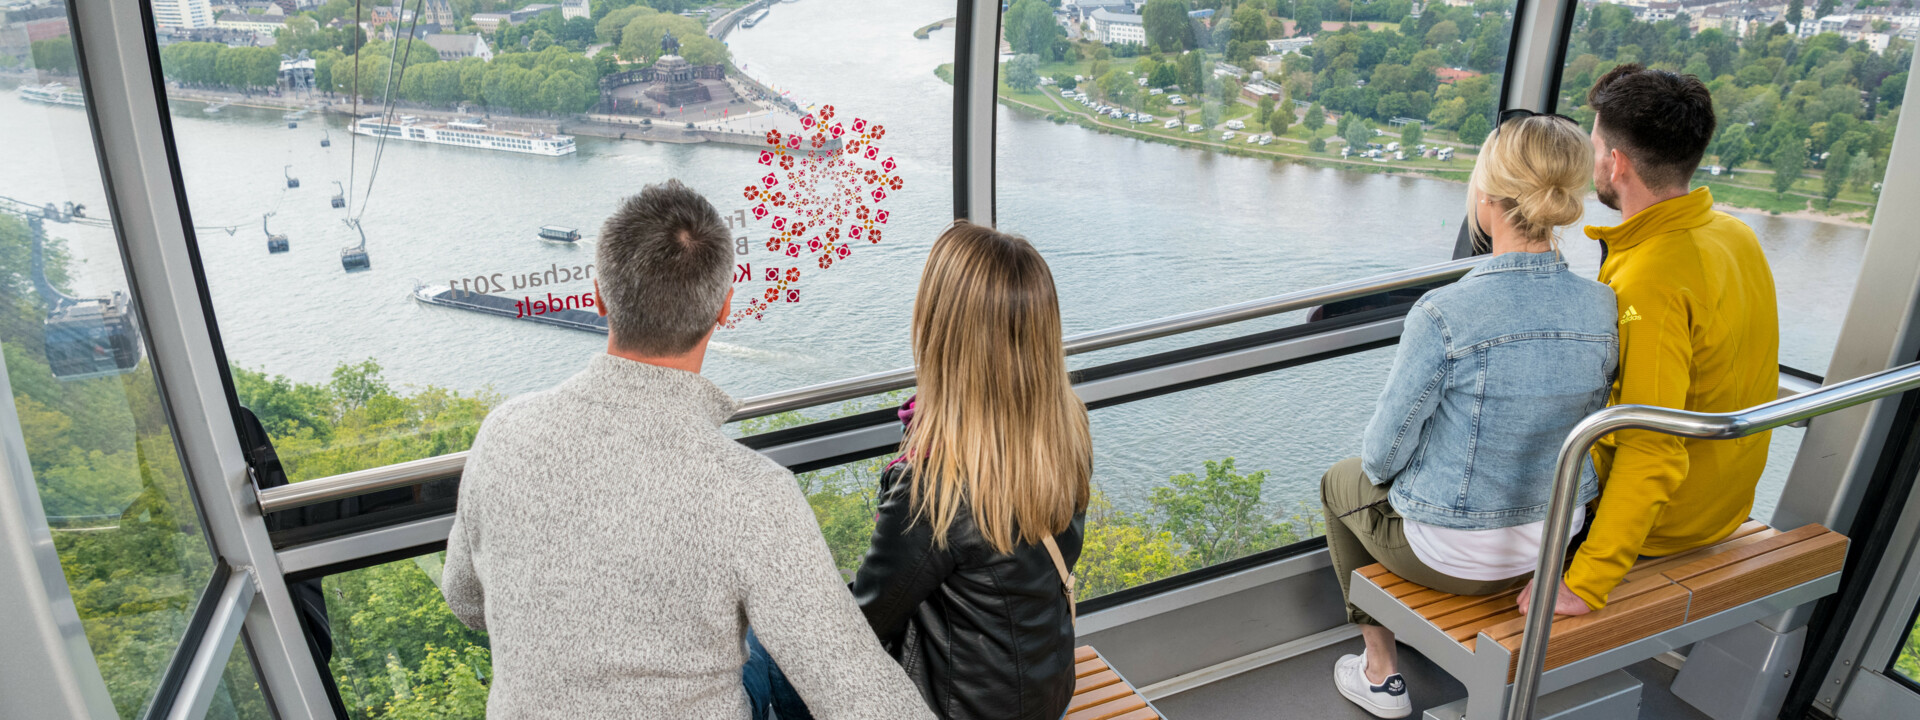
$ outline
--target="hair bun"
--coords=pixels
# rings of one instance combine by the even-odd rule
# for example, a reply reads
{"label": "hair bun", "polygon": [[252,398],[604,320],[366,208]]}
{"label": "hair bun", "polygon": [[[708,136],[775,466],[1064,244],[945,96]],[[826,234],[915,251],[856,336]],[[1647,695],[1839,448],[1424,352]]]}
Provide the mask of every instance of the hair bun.
{"label": "hair bun", "polygon": [[1584,206],[1580,198],[1568,187],[1557,185],[1547,185],[1528,190],[1515,198],[1516,209],[1522,224],[1545,231],[1576,222],[1584,213]]}

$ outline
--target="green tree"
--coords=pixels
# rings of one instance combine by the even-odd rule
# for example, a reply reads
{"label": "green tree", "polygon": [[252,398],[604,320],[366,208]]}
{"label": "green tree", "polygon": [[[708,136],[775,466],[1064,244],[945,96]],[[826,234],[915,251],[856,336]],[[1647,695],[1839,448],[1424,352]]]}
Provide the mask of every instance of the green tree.
{"label": "green tree", "polygon": [[1730,170],[1752,159],[1754,149],[1749,134],[1749,127],[1740,123],[1733,123],[1721,132],[1720,138],[1715,145],[1716,154],[1725,167]]}
{"label": "green tree", "polygon": [[35,68],[44,71],[63,74],[70,74],[76,71],[76,62],[71,37],[63,36],[34,41],[30,45],[30,54]]}
{"label": "green tree", "polygon": [[1874,158],[1870,156],[1866,150],[1857,150],[1849,163],[1849,185],[1858,191],[1874,191],[1873,185],[1879,182],[1882,176]]}
{"label": "green tree", "polygon": [[1149,78],[1149,86],[1155,88],[1164,88],[1179,84],[1179,73],[1177,65],[1173,63],[1158,63],[1153,69]]}
{"label": "green tree", "polygon": [[1267,471],[1263,470],[1244,475],[1237,472],[1234,459],[1230,457],[1218,462],[1206,460],[1204,476],[1183,473],[1170,476],[1167,485],[1156,487],[1150,497],[1153,514],[1162,521],[1162,526],[1187,552],[1194,567],[1203,567],[1293,541],[1295,535],[1290,528],[1274,522],[1274,514],[1262,497]]}
{"label": "green tree", "polygon": [[1017,0],[1006,13],[1002,21],[1005,35],[1015,54],[1051,55],[1054,36],[1057,31],[1052,8],[1043,0]]}
{"label": "green tree", "polygon": [[1057,73],[1051,77],[1057,86],[1064,90],[1074,90],[1078,85],[1078,81],[1075,80],[1073,75],[1066,73]]}
{"label": "green tree", "polygon": [[1320,129],[1325,126],[1326,120],[1325,110],[1319,102],[1312,102],[1307,109],[1302,120],[1302,126],[1307,129],[1310,134],[1315,133]]}
{"label": "green tree", "polygon": [[1422,142],[1424,138],[1423,124],[1417,123],[1409,123],[1402,126],[1401,137],[1400,141],[1404,147],[1410,150]]}
{"label": "green tree", "polygon": [[1149,45],[1161,52],[1174,52],[1195,47],[1188,13],[1190,9],[1186,0],[1148,0],[1142,11],[1144,31]]}
{"label": "green tree", "polygon": [[[1259,3],[1245,3],[1235,8],[1231,14],[1233,42],[1262,43],[1272,37],[1267,13]],[[1260,54],[1264,54],[1263,46]]]}
{"label": "green tree", "polygon": [[1292,123],[1294,119],[1292,102],[1283,100],[1270,114],[1265,122],[1269,132],[1276,135],[1284,134]]}
{"label": "green tree", "polygon": [[1258,122],[1263,125],[1267,125],[1271,116],[1273,115],[1275,108],[1274,99],[1269,95],[1263,95],[1258,102],[1255,116]]}
{"label": "green tree", "polygon": [[1322,30],[1322,14],[1317,4],[1311,1],[1306,3],[1304,7],[1300,8],[1295,24],[1296,37],[1311,36],[1319,34]]}
{"label": "green tree", "polygon": [[1770,158],[1770,163],[1775,173],[1771,184],[1778,197],[1783,199],[1801,175],[1807,161],[1807,153],[1802,140],[1791,140],[1780,144]]}
{"label": "green tree", "polygon": [[1484,115],[1476,113],[1465,118],[1462,122],[1458,131],[1458,137],[1464,143],[1471,145],[1478,145],[1484,142],[1491,131],[1490,121]]}
{"label": "green tree", "polygon": [[1803,19],[1804,0],[1790,0],[1784,18],[1790,28],[1799,26]]}
{"label": "green tree", "polygon": [[[1031,92],[1037,87],[1040,77],[1038,72],[1039,62],[1038,56],[1033,54],[1019,54],[1006,63],[1005,78],[1009,87],[1020,92]],[[1021,0],[1024,2],[1045,7],[1041,0]]]}
{"label": "green tree", "polygon": [[1323,152],[1327,149],[1325,139],[1315,135],[1307,144],[1308,150],[1312,152]]}
{"label": "green tree", "polygon": [[1851,150],[1845,138],[1833,142],[1829,149],[1823,174],[1822,196],[1826,207],[1830,208],[1832,203],[1848,180],[1849,174],[1849,165],[1852,159]]}
{"label": "green tree", "polygon": [[1144,515],[1117,511],[1096,488],[1088,508],[1081,553],[1075,565],[1077,591],[1082,600],[1173,576],[1188,569],[1187,560],[1176,544],[1172,533],[1158,527]]}
{"label": "green tree", "polygon": [[1350,114],[1343,120],[1341,136],[1346,140],[1348,145],[1356,152],[1366,148],[1373,140],[1375,136],[1375,130],[1371,122],[1359,116]]}

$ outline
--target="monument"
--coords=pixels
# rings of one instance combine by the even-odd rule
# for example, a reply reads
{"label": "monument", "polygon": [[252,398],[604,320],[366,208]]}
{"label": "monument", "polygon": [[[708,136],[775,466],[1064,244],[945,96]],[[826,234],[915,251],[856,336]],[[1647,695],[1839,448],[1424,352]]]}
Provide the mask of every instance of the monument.
{"label": "monument", "polygon": [[712,95],[707,86],[697,80],[695,67],[677,53],[681,45],[670,31],[661,38],[662,54],[652,67],[652,80],[644,92],[645,96],[666,107],[696,105],[712,101]]}

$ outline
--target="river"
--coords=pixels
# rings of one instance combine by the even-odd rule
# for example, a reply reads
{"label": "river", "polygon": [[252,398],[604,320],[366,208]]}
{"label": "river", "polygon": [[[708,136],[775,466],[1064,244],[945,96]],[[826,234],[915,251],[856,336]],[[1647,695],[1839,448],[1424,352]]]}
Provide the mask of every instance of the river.
{"label": "river", "polygon": [[[590,263],[591,247],[556,246],[531,239],[540,224],[575,225],[590,237],[616,202],[648,183],[675,177],[708,194],[724,212],[743,208],[740,189],[764,173],[754,150],[714,145],[675,145],[579,138],[579,153],[558,159],[397,142],[387,147],[372,177],[373,143],[311,115],[289,130],[276,112],[179,103],[172,118],[222,339],[232,363],[308,382],[324,382],[337,364],[376,358],[396,385],[516,394],[551,386],[604,346],[600,336],[414,303],[413,284],[500,273],[505,277]],[[1046,253],[1060,288],[1066,332],[1080,332],[1446,260],[1464,207],[1464,186],[1450,182],[1216,155],[1058,125],[999,108],[997,213],[1001,228],[1026,235]],[[801,281],[804,299],[718,335],[705,372],[735,395],[747,396],[908,365],[908,321],[920,264],[952,208],[952,94],[932,69],[953,59],[950,29],[916,41],[913,29],[952,14],[951,2],[807,0],[774,6],[767,20],[729,36],[736,63],[804,104],[833,104],[840,114],[886,124],[882,149],[899,162],[906,185],[884,202],[893,215],[883,241]],[[1288,510],[1314,500],[1323,468],[1354,452],[1393,350],[1387,349],[1095,411],[1096,481],[1119,506],[1137,510],[1171,472],[1202,472],[1201,461],[1234,456],[1241,471],[1268,470],[1267,498]],[[1761,236],[1780,286],[1784,363],[1824,371],[1867,238],[1863,228],[1742,213]],[[52,139],[51,143],[7,143],[0,195],[105,206],[80,112],[28,104],[0,94],[0,137]],[[76,289],[96,293],[125,285],[109,233],[54,224],[81,260]],[[337,250],[358,240],[327,201],[349,178],[370,245],[371,271],[344,274]],[[1077,357],[1075,367],[1299,321],[1291,315]],[[1769,517],[1801,430],[1779,432],[1756,516]],[[1598,250],[1575,229],[1564,244],[1577,269],[1592,277]],[[290,235],[291,253],[267,254],[259,215],[272,211],[273,230]],[[754,242],[740,261],[760,268],[792,265]],[[585,282],[508,291],[514,296],[585,292]],[[1619,216],[1590,201],[1588,220],[1611,225]],[[303,186],[286,190],[281,169],[289,164]]]}

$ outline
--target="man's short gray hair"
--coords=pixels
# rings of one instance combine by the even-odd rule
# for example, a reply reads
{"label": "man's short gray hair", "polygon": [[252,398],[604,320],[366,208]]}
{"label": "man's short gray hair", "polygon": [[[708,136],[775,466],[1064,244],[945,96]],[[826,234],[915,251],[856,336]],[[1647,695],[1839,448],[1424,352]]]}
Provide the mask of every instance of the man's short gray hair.
{"label": "man's short gray hair", "polygon": [[724,221],[709,201],[676,180],[647,186],[636,196],[628,197],[603,226],[596,251],[601,295],[606,310],[615,347],[653,357],[677,356],[692,350],[714,327],[731,284],[732,260],[731,238]]}

